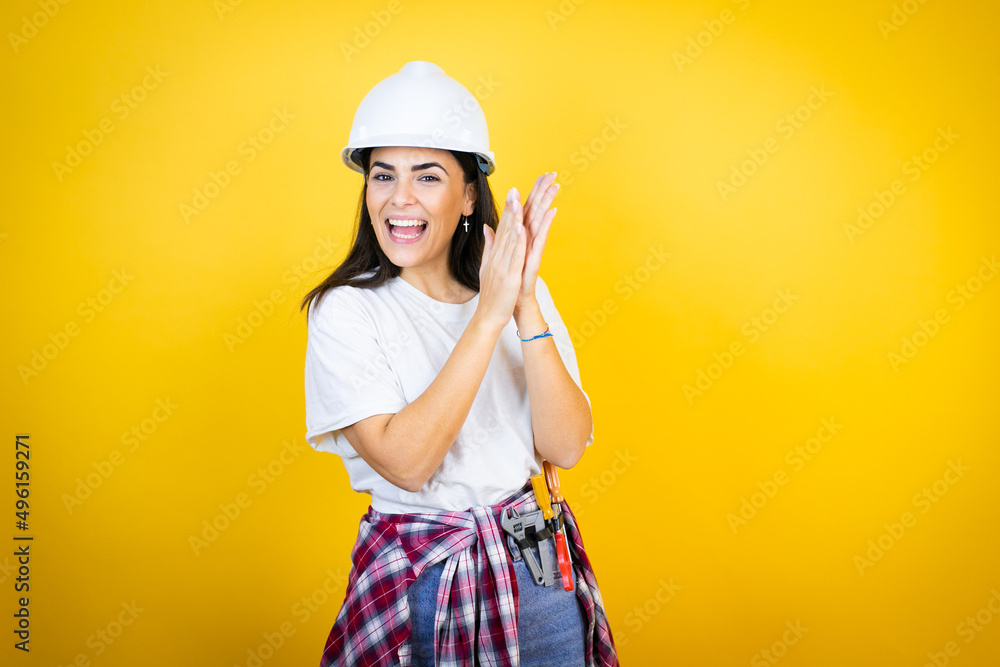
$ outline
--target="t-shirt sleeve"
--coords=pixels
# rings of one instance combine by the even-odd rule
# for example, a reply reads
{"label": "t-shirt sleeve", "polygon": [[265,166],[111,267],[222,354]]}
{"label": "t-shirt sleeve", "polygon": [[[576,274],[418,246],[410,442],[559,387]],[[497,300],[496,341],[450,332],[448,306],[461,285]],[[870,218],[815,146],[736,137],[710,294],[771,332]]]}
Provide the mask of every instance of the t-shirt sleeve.
{"label": "t-shirt sleeve", "polygon": [[377,414],[395,414],[408,404],[379,341],[376,328],[362,301],[350,294],[351,288],[334,288],[326,293],[317,308],[315,299],[310,303],[305,364],[306,441],[318,451],[329,451],[344,456],[359,455],[338,429]]}
{"label": "t-shirt sleeve", "polygon": [[[553,336],[557,350],[569,374],[583,393],[589,406],[591,404],[589,396],[583,388],[574,347],[567,328],[558,312],[547,286],[539,275],[536,280],[536,298],[543,316]],[[586,446],[592,445],[594,439],[593,427]]]}

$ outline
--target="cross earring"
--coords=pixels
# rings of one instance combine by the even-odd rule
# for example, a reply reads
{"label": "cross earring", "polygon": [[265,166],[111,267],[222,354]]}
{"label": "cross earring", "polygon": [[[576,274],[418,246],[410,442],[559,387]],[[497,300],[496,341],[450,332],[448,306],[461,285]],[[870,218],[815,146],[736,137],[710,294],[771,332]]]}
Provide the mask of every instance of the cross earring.
{"label": "cross earring", "polygon": [[469,224],[467,220],[467,217],[463,215],[463,223],[461,224],[464,224],[465,232],[468,233],[468,228]]}

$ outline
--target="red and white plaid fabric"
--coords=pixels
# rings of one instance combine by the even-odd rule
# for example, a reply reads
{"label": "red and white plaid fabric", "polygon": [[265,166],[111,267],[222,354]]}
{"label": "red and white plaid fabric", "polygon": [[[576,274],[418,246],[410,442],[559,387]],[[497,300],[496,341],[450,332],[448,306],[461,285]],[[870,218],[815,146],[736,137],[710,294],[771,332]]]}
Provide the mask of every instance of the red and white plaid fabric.
{"label": "red and white plaid fabric", "polygon": [[[500,504],[463,511],[428,514],[383,514],[371,508],[361,520],[358,539],[354,547],[346,597],[328,639],[320,666],[378,667],[411,664],[408,587],[426,567],[445,560],[437,602],[435,626],[443,629],[434,648],[440,667],[486,666],[515,667],[519,664],[517,625],[518,594],[516,577],[500,521],[502,508],[513,507],[521,514],[537,509],[530,483]],[[576,592],[586,614],[586,657],[588,667],[618,667],[616,650],[598,586],[573,515],[566,502],[562,504],[576,580]]]}

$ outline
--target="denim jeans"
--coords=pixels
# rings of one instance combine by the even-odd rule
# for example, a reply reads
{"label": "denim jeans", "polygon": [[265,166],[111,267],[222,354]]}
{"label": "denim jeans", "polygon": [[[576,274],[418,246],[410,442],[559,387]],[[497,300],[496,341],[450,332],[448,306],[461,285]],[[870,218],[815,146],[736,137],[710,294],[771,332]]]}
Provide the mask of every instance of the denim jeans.
{"label": "denim jeans", "polygon": [[[539,544],[542,555],[551,561],[556,582],[551,586],[535,585],[523,557],[513,561],[519,596],[518,621],[518,640],[521,667],[585,667],[584,639],[585,627],[585,615],[577,599],[575,590],[567,591],[563,589],[552,539]],[[433,644],[437,589],[444,563],[440,562],[426,568],[407,590],[411,616],[412,663],[414,667],[431,667],[435,666]]]}

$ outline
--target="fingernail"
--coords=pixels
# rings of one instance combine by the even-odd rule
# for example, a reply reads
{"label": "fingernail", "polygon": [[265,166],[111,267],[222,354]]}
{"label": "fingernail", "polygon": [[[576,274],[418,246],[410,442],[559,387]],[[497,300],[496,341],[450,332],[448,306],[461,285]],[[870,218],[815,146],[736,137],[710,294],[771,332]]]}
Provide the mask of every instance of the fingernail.
{"label": "fingernail", "polygon": [[513,201],[515,189],[512,187],[508,192],[508,194],[506,200],[508,203]]}

